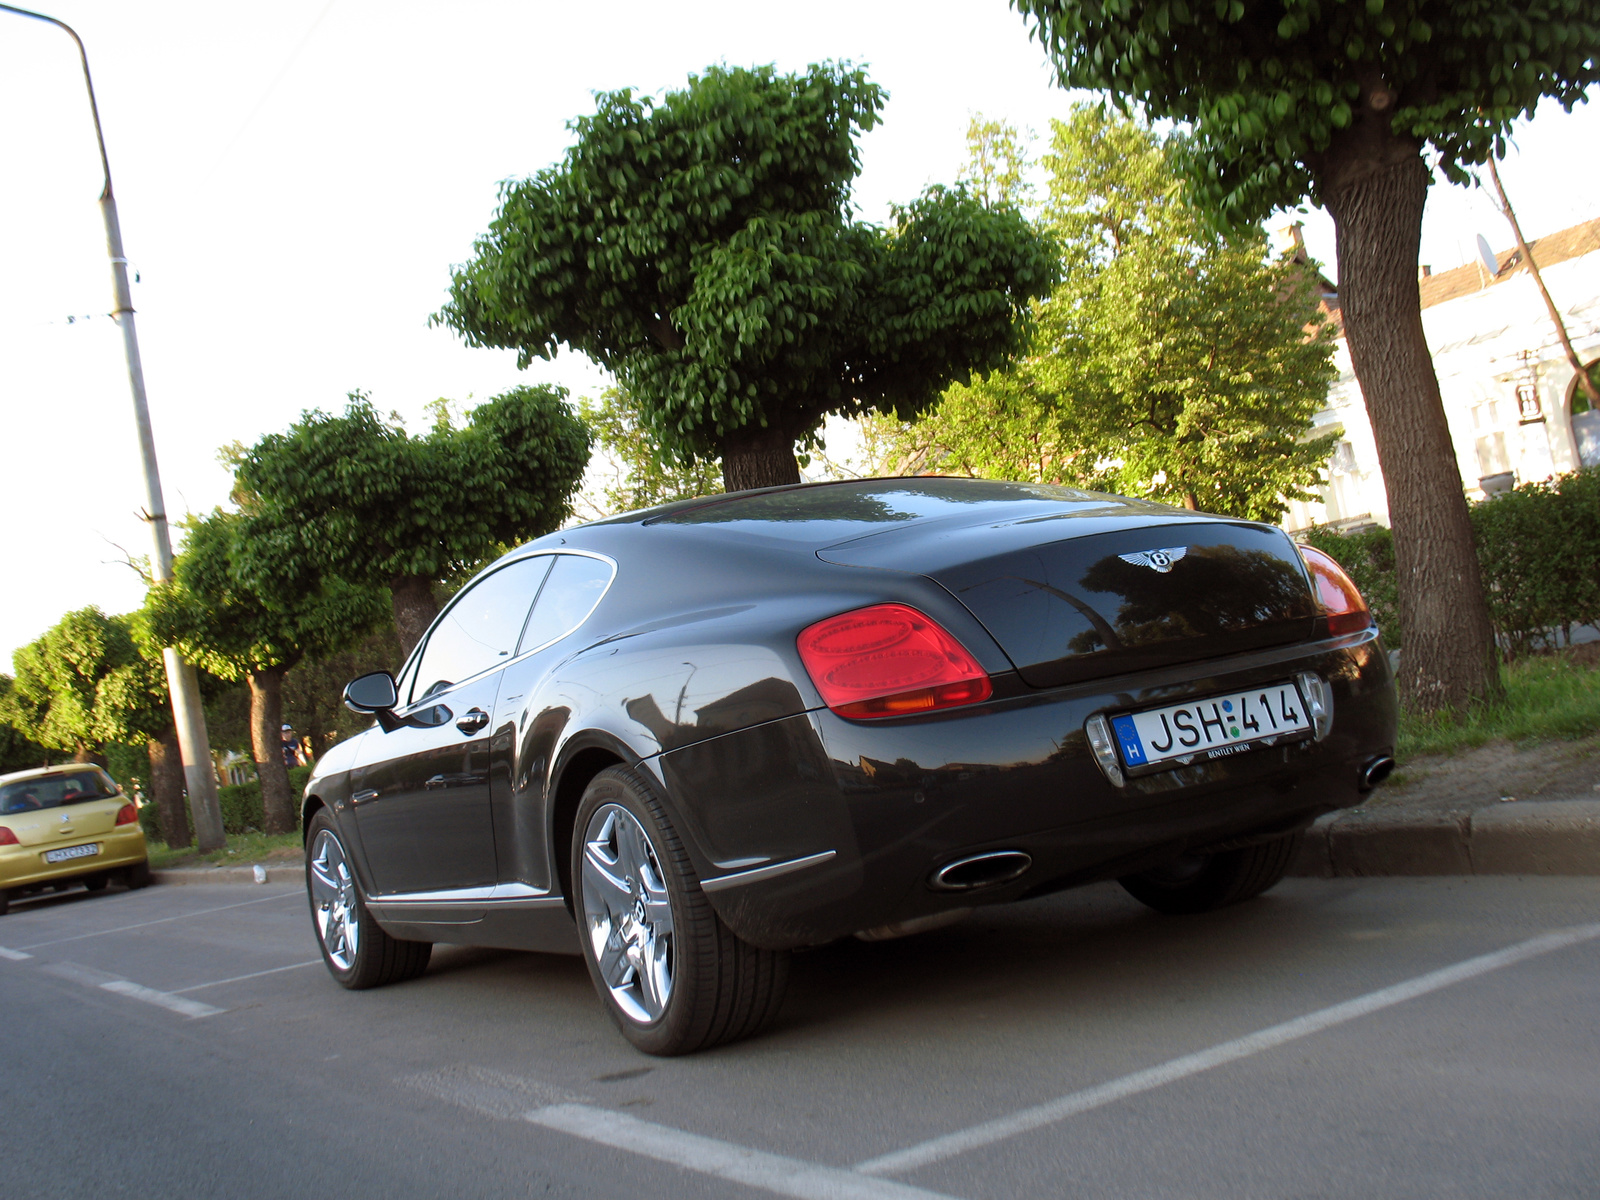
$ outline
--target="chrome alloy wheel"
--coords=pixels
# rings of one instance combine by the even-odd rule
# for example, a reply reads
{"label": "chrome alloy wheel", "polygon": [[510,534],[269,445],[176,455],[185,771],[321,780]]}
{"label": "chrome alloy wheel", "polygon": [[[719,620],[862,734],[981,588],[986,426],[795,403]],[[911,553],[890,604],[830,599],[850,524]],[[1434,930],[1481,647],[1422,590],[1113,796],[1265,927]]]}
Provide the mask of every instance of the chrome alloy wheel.
{"label": "chrome alloy wheel", "polygon": [[309,858],[309,879],[313,917],[327,958],[340,971],[351,971],[359,948],[360,924],[355,882],[339,840],[332,832],[325,829],[318,833]]}
{"label": "chrome alloy wheel", "polygon": [[638,1024],[650,1024],[662,1018],[673,988],[673,919],[669,895],[655,847],[635,817],[621,805],[606,804],[593,814],[584,835],[581,885],[589,948],[602,980],[621,1011]]}

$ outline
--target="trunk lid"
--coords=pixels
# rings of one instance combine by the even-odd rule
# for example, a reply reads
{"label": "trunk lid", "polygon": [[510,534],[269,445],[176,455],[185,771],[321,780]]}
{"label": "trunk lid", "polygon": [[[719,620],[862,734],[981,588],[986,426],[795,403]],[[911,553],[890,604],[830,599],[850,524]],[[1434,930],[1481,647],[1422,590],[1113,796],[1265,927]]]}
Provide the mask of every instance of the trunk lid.
{"label": "trunk lid", "polygon": [[[1124,509],[1121,521],[1107,522],[1103,510],[1092,520],[981,524],[938,530],[936,544],[914,529],[869,536],[819,551],[822,558],[839,564],[920,571],[952,592],[986,627],[1030,686],[1047,687],[1307,640],[1315,635],[1317,610],[1303,563],[1290,538],[1276,527],[1165,510],[1155,519],[1127,521],[1135,513]],[[1076,524],[1083,536],[1061,537]]]}
{"label": "trunk lid", "polygon": [[10,827],[21,845],[47,849],[58,844],[65,845],[87,840],[109,833],[114,827],[115,815],[127,801],[120,796],[110,799],[98,800],[22,812],[7,813],[0,817],[0,823]]}

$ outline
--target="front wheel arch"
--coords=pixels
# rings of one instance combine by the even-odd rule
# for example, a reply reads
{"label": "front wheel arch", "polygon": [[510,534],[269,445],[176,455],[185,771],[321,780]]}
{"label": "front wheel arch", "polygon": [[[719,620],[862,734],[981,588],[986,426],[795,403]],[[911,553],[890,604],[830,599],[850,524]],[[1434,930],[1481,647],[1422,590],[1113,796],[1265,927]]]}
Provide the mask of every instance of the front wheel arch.
{"label": "front wheel arch", "polygon": [[303,801],[301,815],[302,837],[302,846],[306,845],[309,841],[311,824],[317,813],[326,807],[325,802],[318,796],[309,796]]}

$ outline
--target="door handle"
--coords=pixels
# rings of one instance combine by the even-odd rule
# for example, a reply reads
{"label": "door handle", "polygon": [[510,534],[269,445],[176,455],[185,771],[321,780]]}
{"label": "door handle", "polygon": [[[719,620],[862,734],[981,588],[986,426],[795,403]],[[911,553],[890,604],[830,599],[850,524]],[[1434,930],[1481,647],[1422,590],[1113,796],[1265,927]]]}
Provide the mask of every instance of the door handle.
{"label": "door handle", "polygon": [[462,733],[470,735],[482,729],[489,724],[490,720],[489,714],[480,708],[473,708],[456,721],[456,726]]}

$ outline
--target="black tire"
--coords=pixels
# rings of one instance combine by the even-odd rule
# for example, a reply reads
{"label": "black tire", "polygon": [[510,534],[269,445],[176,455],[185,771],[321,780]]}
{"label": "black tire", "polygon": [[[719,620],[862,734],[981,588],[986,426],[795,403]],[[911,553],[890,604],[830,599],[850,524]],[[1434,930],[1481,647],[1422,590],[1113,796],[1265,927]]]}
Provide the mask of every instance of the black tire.
{"label": "black tire", "polygon": [[109,877],[107,873],[102,872],[85,877],[82,881],[86,889],[91,892],[103,891],[109,883]]}
{"label": "black tire", "polygon": [[1272,840],[1210,855],[1188,856],[1160,868],[1121,878],[1119,882],[1135,898],[1155,910],[1170,914],[1192,914],[1210,911],[1254,898],[1280,882],[1300,851],[1304,833],[1298,832]]}
{"label": "black tire", "polygon": [[[585,961],[600,999],[624,1036],[639,1050],[657,1056],[683,1055],[752,1036],[769,1027],[779,1012],[788,980],[789,953],[761,949],[744,942],[726,927],[708,903],[683,844],[646,779],[629,768],[613,767],[599,773],[587,787],[577,813],[571,851],[571,893]],[[618,958],[622,923],[604,910],[606,896],[622,894],[602,884],[598,857],[585,876],[586,844],[590,836],[616,824],[619,809],[631,817],[645,837],[644,850],[653,879],[649,887],[664,889],[671,920],[669,943],[660,956],[671,982],[657,1016],[630,998],[644,986],[613,988],[604,976],[599,956],[611,947],[611,962],[629,970]],[[632,929],[648,928],[652,950],[660,949],[655,927],[635,924]],[[592,921],[586,891],[598,911]],[[641,886],[638,905],[646,899]]]}
{"label": "black tire", "polygon": [[[325,965],[335,980],[346,989],[357,990],[403,982],[423,974],[431,957],[432,943],[396,939],[384,931],[369,914],[338,830],[325,808],[313,817],[307,836],[306,882],[313,926]],[[331,901],[326,894],[332,881],[338,881]]]}
{"label": "black tire", "polygon": [[147,887],[151,882],[151,873],[147,859],[137,863],[122,869],[122,881],[125,887],[132,891]]}
{"label": "black tire", "polygon": [[9,909],[10,895],[7,891],[0,889],[0,916],[6,915]]}

